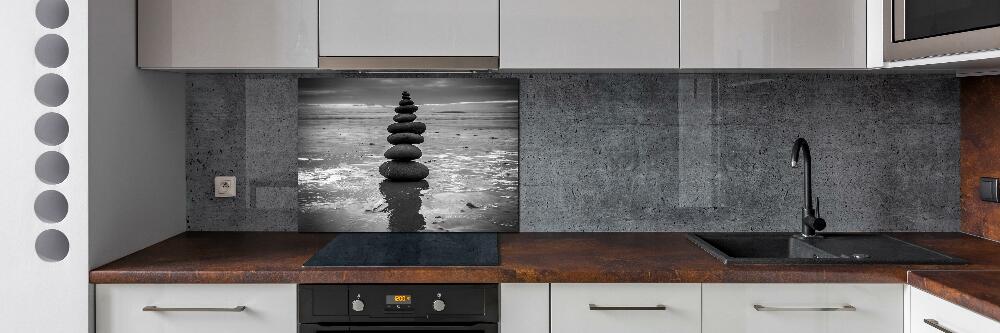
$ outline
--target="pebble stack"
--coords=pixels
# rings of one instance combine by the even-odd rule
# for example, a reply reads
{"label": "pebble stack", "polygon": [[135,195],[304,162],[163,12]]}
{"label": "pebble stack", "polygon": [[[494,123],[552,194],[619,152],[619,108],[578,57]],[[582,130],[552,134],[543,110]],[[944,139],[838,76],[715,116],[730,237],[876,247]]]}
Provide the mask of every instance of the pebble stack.
{"label": "pebble stack", "polygon": [[424,123],[415,121],[417,117],[414,113],[419,109],[411,99],[409,93],[404,91],[398,107],[394,108],[397,114],[392,118],[396,123],[389,125],[387,130],[390,134],[387,138],[388,143],[394,145],[383,154],[390,160],[380,165],[379,173],[389,180],[398,181],[418,181],[428,177],[429,169],[421,163],[414,161],[422,156],[422,152],[415,144],[423,143],[424,139],[421,135],[427,130]]}

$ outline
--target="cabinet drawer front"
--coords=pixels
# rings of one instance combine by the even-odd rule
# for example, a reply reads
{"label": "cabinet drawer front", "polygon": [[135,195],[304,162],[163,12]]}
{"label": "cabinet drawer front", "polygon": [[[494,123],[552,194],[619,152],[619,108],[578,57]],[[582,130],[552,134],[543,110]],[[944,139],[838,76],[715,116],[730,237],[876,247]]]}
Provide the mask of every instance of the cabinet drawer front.
{"label": "cabinet drawer front", "polygon": [[99,333],[165,332],[206,333],[210,332],[271,333],[294,333],[296,329],[296,285],[286,284],[264,285],[216,285],[108,284],[96,286],[96,328]]}
{"label": "cabinet drawer front", "polygon": [[320,0],[320,30],[319,34],[320,56],[402,56],[406,57],[425,56],[499,56],[499,0]]}
{"label": "cabinet drawer front", "polygon": [[[912,333],[943,333],[942,329],[956,333],[991,333],[1000,332],[1000,322],[995,321],[918,289],[910,287],[910,308],[909,325]],[[936,328],[932,323],[941,328]],[[931,321],[931,323],[925,322],[925,320]]]}
{"label": "cabinet drawer front", "polygon": [[656,332],[700,332],[700,303],[701,286],[697,284],[551,284],[551,328],[553,333],[572,332],[628,332],[633,333]]}
{"label": "cabinet drawer front", "polygon": [[899,333],[903,331],[903,301],[905,287],[901,284],[704,284],[703,289],[703,325],[705,333],[762,332],[807,332],[824,333],[847,332],[894,332]]}

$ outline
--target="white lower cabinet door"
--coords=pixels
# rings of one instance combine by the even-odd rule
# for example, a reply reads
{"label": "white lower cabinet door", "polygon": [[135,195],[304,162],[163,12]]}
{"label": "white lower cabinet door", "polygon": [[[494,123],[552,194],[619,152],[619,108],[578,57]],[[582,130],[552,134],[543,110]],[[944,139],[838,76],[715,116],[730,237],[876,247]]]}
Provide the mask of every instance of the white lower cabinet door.
{"label": "white lower cabinet door", "polygon": [[901,284],[703,284],[703,333],[827,333],[860,332],[903,333],[904,292],[906,287]]}
{"label": "white lower cabinet door", "polygon": [[501,333],[549,333],[549,283],[502,283],[500,287],[500,318],[499,329]]}
{"label": "white lower cabinet door", "polygon": [[617,332],[644,333],[648,332],[695,333],[700,332],[701,284],[551,284],[551,333],[598,333]]}
{"label": "white lower cabinet door", "polygon": [[251,333],[293,333],[297,331],[296,309],[297,305],[296,288],[294,284],[142,284],[102,284],[96,286],[96,332],[101,333],[209,333],[228,332]]}
{"label": "white lower cabinet door", "polygon": [[909,319],[910,333],[995,333],[1000,332],[1000,323],[962,307],[939,298],[916,288],[910,287],[910,311]]}

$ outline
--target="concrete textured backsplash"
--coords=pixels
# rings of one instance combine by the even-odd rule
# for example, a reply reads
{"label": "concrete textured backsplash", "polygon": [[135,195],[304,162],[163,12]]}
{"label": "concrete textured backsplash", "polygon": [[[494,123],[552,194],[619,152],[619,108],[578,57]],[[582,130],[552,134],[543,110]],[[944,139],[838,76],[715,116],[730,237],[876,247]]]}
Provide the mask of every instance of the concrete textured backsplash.
{"label": "concrete textured backsplash", "polygon": [[[812,149],[815,194],[820,198],[820,213],[829,223],[828,231],[957,231],[959,227],[959,80],[949,75],[904,75],[865,73],[727,74],[548,74],[453,74],[448,77],[515,77],[520,79],[521,149],[521,231],[798,231],[802,192],[802,170],[790,168],[791,145],[798,136],[808,139]],[[386,77],[391,75],[337,74],[194,74],[187,76],[187,210],[189,230],[296,231],[296,146],[297,78],[302,77]],[[212,178],[223,175],[237,176],[237,198],[213,198]],[[404,77],[440,77],[445,75],[408,75]]]}

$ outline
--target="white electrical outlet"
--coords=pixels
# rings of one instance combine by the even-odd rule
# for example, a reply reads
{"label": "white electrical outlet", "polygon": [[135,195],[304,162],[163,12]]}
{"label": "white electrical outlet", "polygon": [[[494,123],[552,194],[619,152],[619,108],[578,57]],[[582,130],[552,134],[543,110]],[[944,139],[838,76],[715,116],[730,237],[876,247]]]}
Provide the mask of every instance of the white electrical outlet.
{"label": "white electrical outlet", "polygon": [[215,197],[223,198],[224,197],[236,197],[236,177],[232,176],[217,176],[214,181],[215,187]]}

